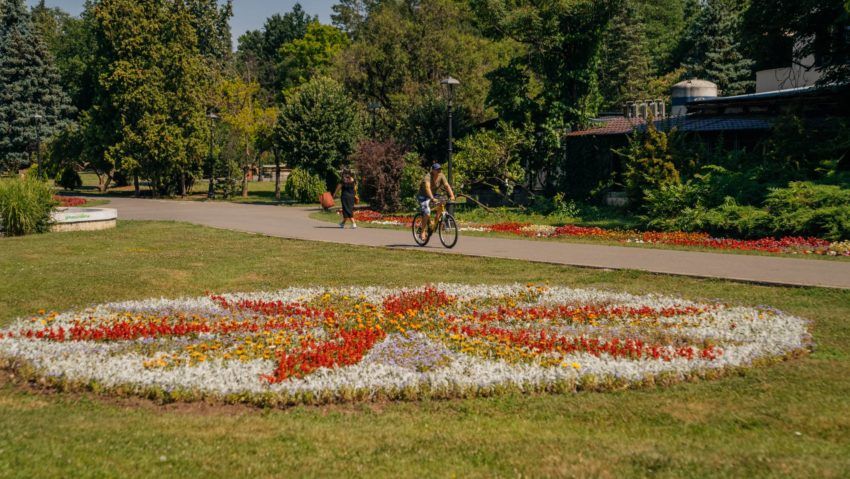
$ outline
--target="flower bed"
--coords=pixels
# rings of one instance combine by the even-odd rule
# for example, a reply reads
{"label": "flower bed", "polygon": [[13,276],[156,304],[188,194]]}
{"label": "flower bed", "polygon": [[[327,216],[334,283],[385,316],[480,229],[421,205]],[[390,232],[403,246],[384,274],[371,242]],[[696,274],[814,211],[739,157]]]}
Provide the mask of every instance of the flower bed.
{"label": "flower bed", "polygon": [[603,390],[715,377],[730,369],[755,366],[803,351],[811,344],[805,320],[768,309],[696,303],[663,296],[642,296],[555,287],[441,285],[409,290],[375,288],[321,289],[289,289],[272,293],[232,294],[173,300],[157,299],[106,304],[75,312],[39,314],[0,331],[0,363],[26,377],[65,388],[88,387],[98,391],[182,400],[209,398],[266,405],[281,405],[361,400],[466,397],[512,391],[568,392],[582,389]]}
{"label": "flower bed", "polygon": [[[739,240],[728,238],[716,238],[704,233],[668,232],[642,232],[631,230],[609,230],[596,227],[586,227],[573,225],[555,226],[513,222],[506,222],[486,225],[461,224],[461,231],[495,232],[513,234],[519,236],[543,238],[574,238],[593,239],[638,244],[657,244],[725,250],[755,251],[776,254],[793,254],[839,256],[850,256],[850,241],[834,242],[816,238],[807,237],[764,238],[756,240]],[[397,216],[384,216],[374,211],[366,210],[355,212],[355,218],[359,221],[376,224],[402,226],[409,227],[413,217]]]}
{"label": "flower bed", "polygon": [[59,202],[60,207],[79,207],[85,205],[88,201],[84,198],[76,197],[58,196],[54,196],[54,199]]}

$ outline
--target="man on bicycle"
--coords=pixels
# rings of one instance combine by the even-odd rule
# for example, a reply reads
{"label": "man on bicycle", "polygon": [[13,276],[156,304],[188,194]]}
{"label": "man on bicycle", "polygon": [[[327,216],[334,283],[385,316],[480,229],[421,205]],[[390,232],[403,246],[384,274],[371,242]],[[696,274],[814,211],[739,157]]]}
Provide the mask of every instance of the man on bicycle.
{"label": "man on bicycle", "polygon": [[[440,163],[435,163],[432,167],[430,173],[425,175],[420,184],[417,197],[422,213],[426,218],[430,218],[431,211],[430,208],[430,203],[436,200],[435,196],[442,192],[448,193],[450,200],[454,201],[455,195],[451,186],[442,171]],[[428,231],[423,230],[421,234],[424,241],[427,237]]]}

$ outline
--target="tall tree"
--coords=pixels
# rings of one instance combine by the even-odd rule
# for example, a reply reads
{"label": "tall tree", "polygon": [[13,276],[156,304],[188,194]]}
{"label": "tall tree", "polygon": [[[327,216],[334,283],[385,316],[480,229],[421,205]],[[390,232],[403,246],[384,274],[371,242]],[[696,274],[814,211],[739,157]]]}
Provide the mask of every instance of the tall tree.
{"label": "tall tree", "polygon": [[199,169],[206,145],[205,97],[207,72],[204,59],[200,52],[192,14],[184,0],[165,0],[154,2],[137,2],[133,0],[101,0],[90,5],[94,26],[96,70],[101,73],[96,87],[94,106],[84,115],[82,137],[87,143],[90,156],[101,156],[98,161],[111,166],[110,177],[117,170],[148,179],[154,194],[186,193],[193,174]]}
{"label": "tall tree", "polygon": [[35,8],[34,13],[40,11],[43,19],[41,25],[48,25],[50,29],[57,28],[49,34],[55,36],[50,49],[55,61],[56,67],[59,73],[63,90],[67,92],[74,106],[80,111],[87,109],[91,106],[93,86],[99,73],[93,69],[94,64],[93,57],[94,50],[93,27],[88,11],[84,11],[80,17],[72,17],[65,14],[56,13],[53,9],[41,10]]}
{"label": "tall tree", "polygon": [[186,0],[187,6],[191,16],[191,23],[196,32],[199,50],[204,56],[219,62],[229,58],[232,54],[232,44],[230,22],[233,12],[232,6],[233,0],[227,0],[222,4],[217,0]]}
{"label": "tall tree", "polygon": [[679,60],[676,56],[678,46],[682,36],[692,19],[691,15],[695,12],[698,0],[626,0],[636,16],[644,33],[647,52],[650,58],[650,66],[655,75],[664,75],[675,68]]}
{"label": "tall tree", "polygon": [[297,39],[283,45],[279,52],[280,59],[279,70],[285,89],[301,85],[314,76],[325,74],[335,58],[348,44],[348,39],[344,33],[335,27],[323,25],[318,22],[311,22],[303,38]]}
{"label": "tall tree", "polygon": [[600,91],[604,99],[603,105],[609,109],[618,109],[624,102],[645,99],[648,93],[648,88],[653,75],[647,35],[637,7],[634,2],[626,2],[613,20],[605,35],[600,56]]}
{"label": "tall tree", "polygon": [[753,61],[747,57],[741,43],[743,16],[747,0],[707,0],[702,6],[694,21],[691,25],[684,40],[688,50],[685,66],[689,75],[715,82],[725,96],[745,93],[754,86]]}
{"label": "tall tree", "polygon": [[333,13],[331,17],[333,25],[336,26],[353,37],[356,37],[359,30],[370,13],[380,2],[380,0],[341,0],[332,7]]}
{"label": "tall tree", "polygon": [[814,55],[817,64],[799,64],[805,68],[818,68],[823,72],[822,83],[846,82],[850,76],[850,0],[752,0],[744,18],[744,29],[750,50],[761,68],[787,67],[792,62]]}
{"label": "tall tree", "polygon": [[284,45],[298,39],[303,38],[307,31],[307,26],[319,19],[306,13],[300,3],[296,3],[291,11],[282,15],[276,14],[267,19],[262,29],[247,32],[239,38],[238,55],[238,60],[244,69],[248,69],[254,72],[249,79],[258,81],[264,90],[271,96],[279,95],[284,85],[284,79],[279,76],[278,66],[281,62],[279,52]]}
{"label": "tall tree", "polygon": [[242,171],[242,197],[248,197],[248,175],[252,168],[256,166],[263,147],[268,147],[267,142],[262,141],[263,132],[270,130],[273,126],[276,118],[276,110],[272,108],[264,108],[259,98],[260,88],[258,83],[248,83],[238,79],[224,80],[219,86],[219,100],[217,106],[221,120],[239,140],[243,149],[236,160]]}
{"label": "tall tree", "polygon": [[[417,126],[430,131],[445,131],[445,102],[440,91],[440,80],[448,76],[458,78],[463,83],[456,91],[455,104],[477,123],[493,117],[493,111],[484,104],[491,85],[486,73],[506,63],[520,48],[513,40],[494,41],[485,37],[478,28],[476,19],[467,2],[454,0],[386,1],[371,4],[350,46],[339,56],[332,73],[335,78],[341,78],[348,89],[363,103],[381,107],[377,116],[381,135],[398,135],[409,124],[411,117],[431,118],[439,123]],[[442,114],[438,116],[417,114],[422,111],[434,111],[433,99],[444,103],[438,109]],[[405,137],[405,147],[416,147]],[[445,140],[443,136],[441,150],[445,151]]]}
{"label": "tall tree", "polygon": [[487,26],[488,33],[496,38],[511,38],[527,46],[529,51],[519,61],[538,77],[543,85],[539,97],[540,107],[539,112],[547,117],[546,122],[558,128],[586,124],[596,112],[599,104],[596,69],[601,43],[605,28],[618,10],[621,0],[561,0],[550,2],[540,2],[532,0],[470,0],[481,22]]}
{"label": "tall tree", "polygon": [[47,47],[49,51],[55,58],[58,47],[62,40],[62,31],[66,22],[71,18],[69,14],[59,8],[53,7],[47,7],[44,0],[40,0],[38,4],[33,7],[31,11],[32,20],[37,33]]}
{"label": "tall tree", "polygon": [[46,46],[38,34],[23,0],[6,0],[0,11],[0,171],[16,170],[29,163],[29,158],[39,138],[45,143],[66,125],[73,110],[66,94],[62,91],[59,76]]}

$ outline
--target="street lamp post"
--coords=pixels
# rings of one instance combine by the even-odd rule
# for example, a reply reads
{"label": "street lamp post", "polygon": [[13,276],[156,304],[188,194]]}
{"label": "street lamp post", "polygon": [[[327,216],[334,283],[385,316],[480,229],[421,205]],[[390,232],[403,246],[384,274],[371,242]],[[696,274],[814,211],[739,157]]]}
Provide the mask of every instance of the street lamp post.
{"label": "street lamp post", "polygon": [[42,161],[41,154],[41,138],[40,133],[43,116],[39,114],[32,115],[36,123],[36,173],[38,178],[42,178],[41,165]]}
{"label": "street lamp post", "polygon": [[376,101],[372,101],[367,105],[367,109],[370,113],[371,119],[371,134],[374,138],[377,129],[376,126],[376,116],[378,112],[382,107],[380,103]]}
{"label": "street lamp post", "polygon": [[[460,83],[458,80],[450,76],[440,82],[446,91],[447,99],[448,123],[448,146],[447,155],[448,177],[449,184],[454,185],[453,180],[453,163],[452,159],[453,155],[453,104],[455,89]],[[453,213],[453,207],[450,207],[450,213]]]}
{"label": "street lamp post", "polygon": [[214,156],[214,134],[215,122],[220,118],[215,112],[210,112],[207,116],[210,122],[210,130],[209,139],[210,143],[209,156],[209,178],[208,199],[215,199],[215,164],[213,154]]}

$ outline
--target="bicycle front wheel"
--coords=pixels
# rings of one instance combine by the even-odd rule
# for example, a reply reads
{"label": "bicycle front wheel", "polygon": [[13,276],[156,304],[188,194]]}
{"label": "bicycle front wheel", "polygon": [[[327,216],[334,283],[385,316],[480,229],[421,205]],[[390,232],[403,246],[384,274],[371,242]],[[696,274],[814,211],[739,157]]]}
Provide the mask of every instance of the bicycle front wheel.
{"label": "bicycle front wheel", "polygon": [[[429,217],[425,216],[421,213],[417,213],[414,217],[412,224],[412,233],[416,244],[423,247],[427,245],[430,239],[429,224]],[[423,240],[423,232],[425,232]]]}
{"label": "bicycle front wheel", "polygon": [[450,214],[445,214],[439,226],[438,230],[440,239],[443,246],[449,249],[453,248],[457,243],[459,236],[459,230],[455,218]]}

